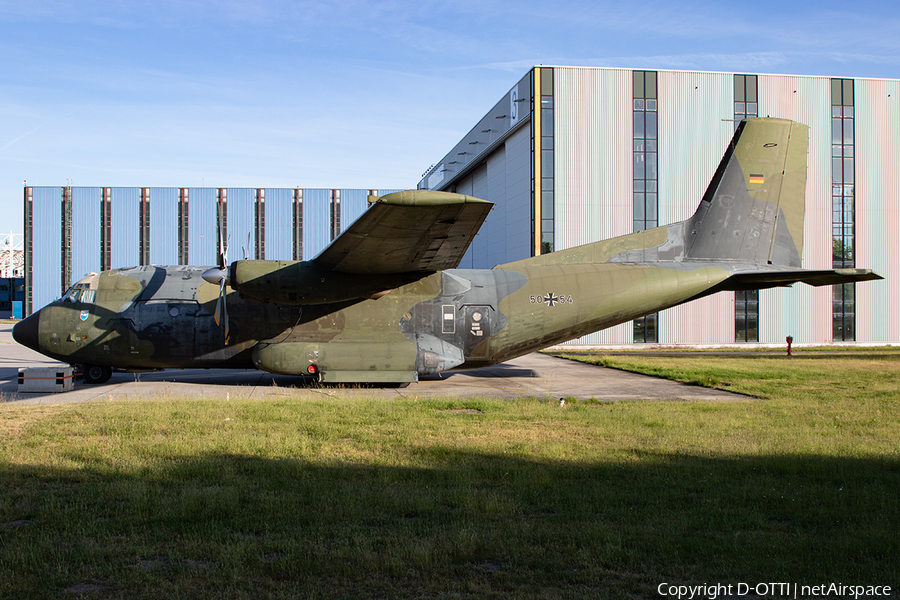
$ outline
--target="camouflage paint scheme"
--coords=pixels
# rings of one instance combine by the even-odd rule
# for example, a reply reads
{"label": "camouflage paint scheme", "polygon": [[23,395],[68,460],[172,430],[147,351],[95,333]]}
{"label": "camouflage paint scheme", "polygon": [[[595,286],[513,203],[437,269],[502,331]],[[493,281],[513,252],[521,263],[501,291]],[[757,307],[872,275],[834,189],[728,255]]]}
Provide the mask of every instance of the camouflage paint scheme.
{"label": "camouflage paint scheme", "polygon": [[439,192],[407,191],[375,199],[372,206],[313,261],[235,261],[228,270],[226,294],[229,340],[213,318],[220,288],[200,277],[208,267],[139,267],[109,271],[83,279],[62,298],[16,325],[15,339],[55,359],[84,366],[89,381],[104,381],[112,370],[179,368],[253,368],[281,374],[317,374],[322,382],[402,383],[445,370],[487,366],[720,291],[767,288],[801,282],[819,286],[881,278],[870,271],[858,269],[812,271],[800,269],[803,241],[808,127],[787,120],[754,118],[741,123],[696,213],[686,221],[481,270],[455,269],[492,205],[476,198]]}

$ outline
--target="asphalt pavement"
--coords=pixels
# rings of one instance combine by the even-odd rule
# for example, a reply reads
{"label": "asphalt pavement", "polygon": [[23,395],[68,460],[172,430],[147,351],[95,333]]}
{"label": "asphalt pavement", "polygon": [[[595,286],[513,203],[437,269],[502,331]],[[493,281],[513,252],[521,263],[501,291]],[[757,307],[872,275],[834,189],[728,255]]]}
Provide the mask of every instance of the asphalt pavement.
{"label": "asphalt pavement", "polygon": [[748,400],[745,396],[577,362],[536,353],[483,369],[446,372],[440,376],[430,376],[401,389],[354,386],[326,387],[305,378],[274,375],[260,371],[188,369],[139,374],[115,373],[107,384],[93,385],[77,382],[74,391],[59,393],[18,393],[18,367],[62,365],[16,343],[11,336],[12,325],[0,323],[0,400],[20,404],[45,404],[132,399],[163,399],[177,397],[199,397],[229,399],[248,398],[260,399],[299,396],[314,397],[361,396],[387,399],[401,397],[496,397],[508,399],[530,397],[554,399],[567,398],[604,401],[633,400]]}

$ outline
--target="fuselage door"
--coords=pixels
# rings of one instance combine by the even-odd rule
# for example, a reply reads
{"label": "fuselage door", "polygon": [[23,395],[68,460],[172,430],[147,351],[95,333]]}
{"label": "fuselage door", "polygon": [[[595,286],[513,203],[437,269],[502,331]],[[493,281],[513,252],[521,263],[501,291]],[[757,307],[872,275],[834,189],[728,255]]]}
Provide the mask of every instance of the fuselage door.
{"label": "fuselage door", "polygon": [[486,359],[489,355],[489,340],[492,330],[492,323],[494,310],[491,306],[483,305],[464,306],[465,319],[464,324],[464,353],[467,359]]}

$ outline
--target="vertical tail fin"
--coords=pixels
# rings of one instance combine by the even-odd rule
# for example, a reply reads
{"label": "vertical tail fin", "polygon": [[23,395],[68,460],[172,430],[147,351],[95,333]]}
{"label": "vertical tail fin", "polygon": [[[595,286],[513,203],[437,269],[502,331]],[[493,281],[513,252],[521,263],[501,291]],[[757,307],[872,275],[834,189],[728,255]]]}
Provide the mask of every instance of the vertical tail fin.
{"label": "vertical tail fin", "polygon": [[694,214],[688,220],[527,259],[510,264],[539,265],[612,262],[621,263],[645,263],[689,261],[764,267],[800,268],[802,257],[809,127],[789,120],[768,118],[742,120]]}
{"label": "vertical tail fin", "polygon": [[880,279],[872,270],[852,269],[813,271],[801,269],[807,171],[808,127],[790,120],[762,118],[745,120],[739,125],[697,210],[688,220],[501,265],[495,268],[608,263],[657,264],[661,266],[681,262],[705,263],[729,270],[733,273],[727,280],[702,292],[698,297],[725,290],[749,290],[788,285],[799,281],[816,286]]}
{"label": "vertical tail fin", "polygon": [[808,127],[790,120],[763,118],[743,121],[739,126],[694,216],[685,223],[685,259],[704,261],[733,261],[743,263],[800,267],[802,253],[808,142]]}

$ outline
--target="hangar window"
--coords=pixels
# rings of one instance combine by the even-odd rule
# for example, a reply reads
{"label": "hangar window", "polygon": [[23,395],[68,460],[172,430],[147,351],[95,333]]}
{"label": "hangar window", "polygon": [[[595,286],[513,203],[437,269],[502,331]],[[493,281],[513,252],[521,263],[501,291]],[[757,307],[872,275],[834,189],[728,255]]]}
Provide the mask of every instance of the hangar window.
{"label": "hangar window", "polygon": [[758,342],[759,318],[759,290],[748,290],[744,291],[735,292],[734,302],[735,318],[735,342]]}
{"label": "hangar window", "polygon": [[[734,292],[735,325],[735,342],[758,342],[759,318],[759,290],[747,290]],[[734,79],[734,127],[736,131],[742,119],[758,117],[758,79],[756,75],[735,74]]]}
{"label": "hangar window", "polygon": [[[850,79],[832,79],[832,200],[833,268],[855,268],[855,184],[854,81]],[[833,285],[833,341],[855,341],[855,284]]]}
{"label": "hangar window", "polygon": [[331,240],[333,240],[340,235],[341,229],[341,199],[340,190],[332,190],[331,197],[330,214],[331,236]]}
{"label": "hangar window", "polygon": [[658,223],[658,197],[657,193],[658,179],[658,135],[657,102],[657,73],[652,71],[634,71],[633,130],[634,232],[656,227]]}
{"label": "hangar window", "polygon": [[303,259],[303,190],[296,187],[293,191],[292,215],[293,219],[293,260],[299,261]]}
{"label": "hangar window", "polygon": [[539,189],[540,215],[540,254],[553,252],[555,231],[554,218],[555,199],[554,178],[554,115],[553,68],[539,68],[540,90],[540,135],[535,134],[535,140],[539,142],[540,150],[540,163],[541,167],[539,176],[540,184]]}
{"label": "hangar window", "polygon": [[758,79],[756,75],[746,75],[736,74],[734,77],[734,129],[736,131],[739,124],[742,119],[758,117]]}
{"label": "hangar window", "polygon": [[[658,122],[657,73],[653,71],[633,71],[633,226],[635,232],[658,227]],[[658,339],[658,312],[634,321],[634,341],[638,343],[656,343]]]}

